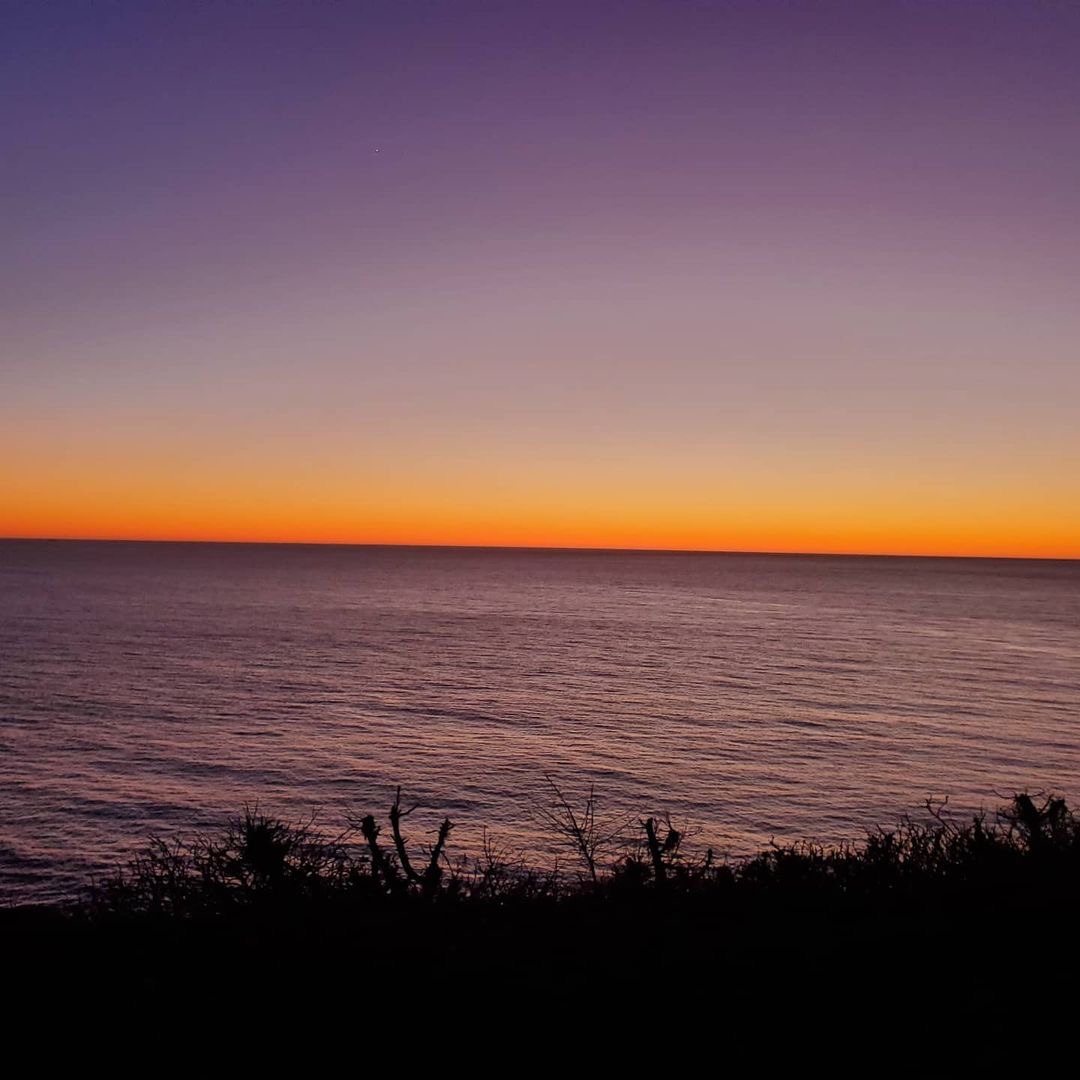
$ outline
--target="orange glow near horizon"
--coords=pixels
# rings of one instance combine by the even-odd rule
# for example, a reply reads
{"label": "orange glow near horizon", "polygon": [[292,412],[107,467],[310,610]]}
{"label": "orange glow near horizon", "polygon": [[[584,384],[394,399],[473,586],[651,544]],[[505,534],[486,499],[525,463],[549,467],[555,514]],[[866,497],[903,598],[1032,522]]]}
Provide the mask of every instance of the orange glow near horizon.
{"label": "orange glow near horizon", "polygon": [[[0,537],[694,550],[1049,558],[1080,559],[1080,480],[1070,467],[1075,436],[1046,423],[1038,438],[991,445],[983,438],[962,443],[952,428],[922,430],[916,445],[901,434],[851,432],[828,443],[816,438],[786,446],[776,434],[693,432],[643,444],[618,432],[552,438],[542,430],[481,430],[465,425],[399,436],[348,426],[288,434],[255,429],[197,431],[194,419],[156,431],[120,423],[91,430],[87,422],[49,425],[33,416],[0,432],[0,459],[20,465],[0,473]],[[31,435],[35,424],[53,429],[49,445]]]}
{"label": "orange glow near horizon", "polygon": [[841,490],[740,492],[736,485],[708,490],[609,489],[601,494],[586,487],[524,490],[488,489],[487,497],[461,490],[398,486],[288,486],[139,484],[113,477],[111,481],[34,485],[6,492],[0,518],[0,536],[15,538],[151,540],[738,551],[1047,558],[1080,559],[1080,511],[1061,512],[1064,504],[1013,492],[994,501],[968,494],[897,491],[888,497]]}

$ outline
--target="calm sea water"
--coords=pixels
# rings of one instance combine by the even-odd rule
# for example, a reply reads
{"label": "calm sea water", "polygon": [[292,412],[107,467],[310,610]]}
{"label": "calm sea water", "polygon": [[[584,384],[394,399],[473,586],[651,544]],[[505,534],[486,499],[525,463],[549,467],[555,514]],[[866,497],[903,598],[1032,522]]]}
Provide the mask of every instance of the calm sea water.
{"label": "calm sea water", "polygon": [[737,854],[774,838],[844,839],[916,809],[931,794],[965,810],[997,805],[1002,791],[1045,788],[1080,797],[1080,563],[969,560],[228,545],[2,542],[0,548],[0,887],[6,897],[45,898],[69,892],[129,853],[151,833],[212,827],[248,802],[291,818],[317,811],[328,828],[341,824],[350,810],[385,809],[398,782],[427,809],[410,818],[415,836],[445,811],[458,823],[458,848],[474,845],[483,825],[507,843],[544,855],[551,846],[535,810],[545,802],[545,772],[577,793],[594,783],[604,809],[675,813],[697,830],[693,842]]}

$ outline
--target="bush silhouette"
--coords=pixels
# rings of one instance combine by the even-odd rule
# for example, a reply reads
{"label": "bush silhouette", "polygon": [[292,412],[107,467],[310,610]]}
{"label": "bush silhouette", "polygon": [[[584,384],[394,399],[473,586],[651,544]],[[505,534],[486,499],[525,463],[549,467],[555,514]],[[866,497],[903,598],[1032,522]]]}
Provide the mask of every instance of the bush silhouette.
{"label": "bush silhouette", "polygon": [[221,838],[197,836],[191,840],[153,838],[146,851],[124,869],[92,888],[95,906],[114,912],[142,912],[183,916],[211,914],[248,906],[304,902],[349,890],[364,882],[364,866],[347,850],[346,837],[327,838],[315,829],[313,822],[290,824],[262,813],[255,806],[230,823]]}
{"label": "bush silhouette", "polygon": [[290,909],[319,904],[454,903],[478,904],[582,898],[628,902],[636,896],[697,896],[730,903],[834,904],[926,902],[991,890],[999,892],[1080,882],[1080,823],[1061,797],[1018,793],[992,817],[983,813],[958,824],[947,815],[947,804],[927,802],[927,820],[904,819],[894,828],[871,831],[863,842],[827,846],[804,841],[774,845],[745,860],[717,862],[711,849],[694,858],[686,853],[684,833],[670,821],[644,817],[633,830],[627,821],[601,821],[592,791],[578,810],[552,782],[553,802],[545,817],[579,860],[582,874],[568,876],[559,866],[540,868],[498,846],[485,831],[481,853],[452,861],[447,850],[454,825],[444,818],[430,846],[411,855],[402,822],[418,807],[403,808],[400,788],[388,812],[389,842],[382,842],[382,827],[372,813],[357,817],[346,832],[328,837],[310,821],[293,825],[249,808],[219,836],[167,841],[158,837],[128,866],[93,887],[89,907],[100,913],[153,913],[184,917],[253,909]]}
{"label": "bush silhouette", "polygon": [[[957,819],[943,803],[850,844],[776,843],[746,859],[718,859],[678,823],[654,815],[620,820],[602,812],[592,791],[577,797],[560,788],[553,811],[571,810],[554,834],[574,860],[538,866],[485,833],[476,852],[454,853],[455,828],[446,818],[425,839],[406,834],[413,809],[398,792],[386,812],[357,814],[342,833],[248,809],[217,834],[153,842],[128,865],[95,885],[84,901],[66,909],[0,909],[0,938],[10,982],[30,1001],[66,993],[74,1000],[161,1004],[209,1000],[226,1016],[238,1001],[339,1004],[364,1022],[415,1021],[415,1008],[431,1004],[436,1018],[457,1004],[474,1020],[503,1005],[539,1017],[554,1008],[574,1023],[607,1009],[622,1025],[630,1015],[645,1018],[629,1037],[653,1043],[655,1023],[697,1016],[702,1033],[726,1025],[728,1039],[744,1038],[739,1018],[789,1019],[815,1013],[824,1025],[862,1015],[870,1032],[884,1031],[884,1016],[904,1017],[920,1048],[925,1019],[969,1041],[987,1040],[1023,1015],[1042,1031],[1072,1001],[1080,941],[1073,913],[1080,898],[1080,825],[1060,797],[1022,792],[995,813]],[[889,1055],[900,1041],[886,1038]]]}

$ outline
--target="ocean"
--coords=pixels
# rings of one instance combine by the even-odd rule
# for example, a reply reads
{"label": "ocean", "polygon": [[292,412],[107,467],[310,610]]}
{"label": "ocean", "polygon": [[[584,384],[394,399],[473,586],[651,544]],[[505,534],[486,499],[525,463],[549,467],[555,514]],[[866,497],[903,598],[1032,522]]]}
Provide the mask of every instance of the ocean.
{"label": "ocean", "polygon": [[1046,790],[1080,798],[1080,562],[635,552],[161,543],[0,541],[0,898],[27,901],[67,897],[141,848],[149,836],[213,830],[246,805],[336,831],[355,813],[385,812],[399,783],[405,801],[419,803],[408,833],[419,841],[446,814],[455,822],[450,853],[474,851],[485,829],[498,842],[541,862],[554,856],[554,841],[542,818],[551,778],[575,800],[594,786],[601,815],[670,813],[694,848],[738,857],[774,839],[849,840],[945,796],[957,815],[995,807],[1015,789]]}

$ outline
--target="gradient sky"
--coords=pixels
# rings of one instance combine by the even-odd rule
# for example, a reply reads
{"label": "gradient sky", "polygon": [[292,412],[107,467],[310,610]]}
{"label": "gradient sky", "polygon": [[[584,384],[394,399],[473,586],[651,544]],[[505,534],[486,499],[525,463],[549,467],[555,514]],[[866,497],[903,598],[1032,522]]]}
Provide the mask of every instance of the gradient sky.
{"label": "gradient sky", "polygon": [[1080,4],[1068,2],[714,2],[441,3],[236,0],[3,0],[0,37],[0,535],[507,544],[1080,556]]}

